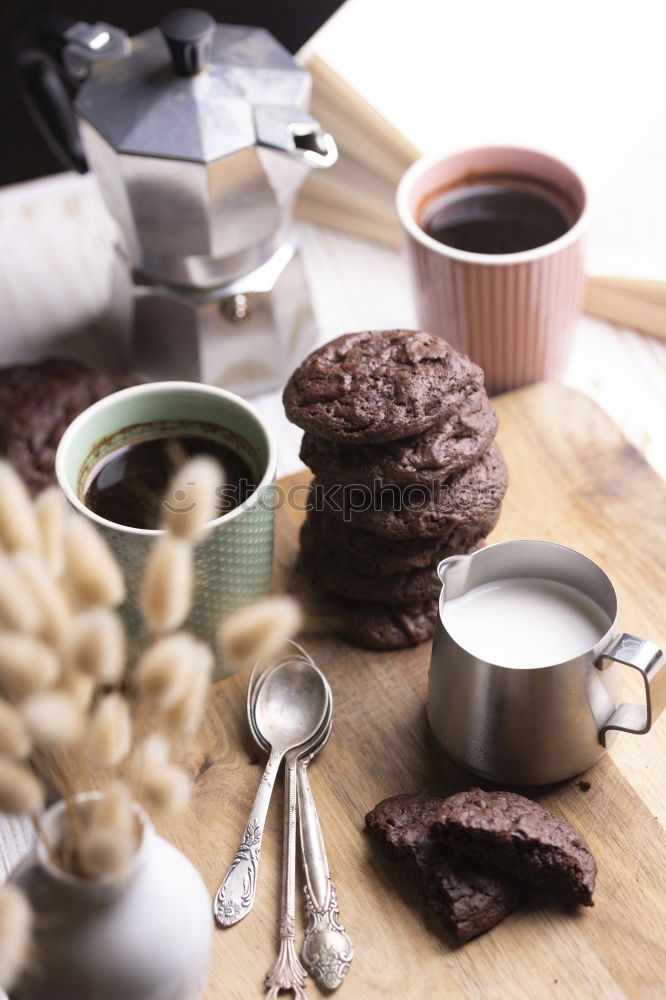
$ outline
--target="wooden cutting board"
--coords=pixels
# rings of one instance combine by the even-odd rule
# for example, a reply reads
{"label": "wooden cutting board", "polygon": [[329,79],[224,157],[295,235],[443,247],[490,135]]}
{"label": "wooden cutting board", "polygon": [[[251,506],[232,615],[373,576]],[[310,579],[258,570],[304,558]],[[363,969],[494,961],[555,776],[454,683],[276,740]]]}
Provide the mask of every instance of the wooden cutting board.
{"label": "wooden cutting board", "polygon": [[[374,851],[363,833],[363,815],[382,797],[409,790],[447,795],[471,785],[475,780],[441,755],[428,732],[424,707],[430,644],[395,653],[368,652],[331,637],[306,643],[331,682],[335,701],[334,728],[330,743],[311,768],[311,781],[325,833],[343,921],[354,942],[357,954],[339,995],[347,1000],[429,998],[488,1000],[598,997],[610,1000],[664,997],[666,894],[664,837],[657,816],[664,809],[666,717],[646,737],[619,736],[611,752],[585,776],[592,786],[585,792],[573,781],[538,792],[539,800],[564,814],[586,836],[598,860],[599,872],[594,909],[525,908],[479,939],[459,948],[412,896],[394,883],[394,871]],[[544,384],[495,399],[500,419],[499,437],[510,471],[509,492],[493,540],[526,537],[551,539],[575,547],[599,562],[617,584],[623,629],[664,643],[666,486],[598,408],[584,396],[554,384]],[[190,814],[163,830],[197,865],[213,895],[235,851],[260,777],[263,759],[249,740],[244,715],[246,676],[221,680],[213,689],[207,718],[190,751],[190,765],[198,776]],[[263,996],[263,978],[277,952],[282,793],[278,788],[269,815],[254,911],[236,927],[216,931],[206,1000],[249,1000]],[[276,555],[278,576],[294,561],[300,514],[288,506],[278,513]],[[307,481],[303,474],[282,483],[288,487]],[[309,995],[323,994],[308,980]]]}

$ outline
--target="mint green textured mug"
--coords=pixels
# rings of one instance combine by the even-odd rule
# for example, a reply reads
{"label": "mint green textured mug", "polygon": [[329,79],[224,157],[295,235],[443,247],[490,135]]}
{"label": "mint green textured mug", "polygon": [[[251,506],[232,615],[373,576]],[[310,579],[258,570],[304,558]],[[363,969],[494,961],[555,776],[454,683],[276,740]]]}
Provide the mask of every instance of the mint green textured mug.
{"label": "mint green textured mug", "polygon": [[130,639],[130,655],[135,655],[149,639],[138,608],[138,592],[146,556],[159,531],[129,527],[112,522],[87,509],[81,498],[83,485],[92,468],[111,451],[146,436],[182,432],[212,436],[233,448],[248,464],[258,485],[250,497],[237,507],[210,523],[207,534],[195,550],[195,588],[192,609],[184,627],[213,646],[218,657],[216,677],[228,673],[216,650],[216,632],[226,613],[268,592],[272,567],[277,449],[265,421],[249,403],[230,392],[200,383],[169,381],[141,385],[121,390],[92,405],[73,421],[63,435],[56,454],[56,478],[69,503],[106,537],[124,572],[128,594],[122,609]]}

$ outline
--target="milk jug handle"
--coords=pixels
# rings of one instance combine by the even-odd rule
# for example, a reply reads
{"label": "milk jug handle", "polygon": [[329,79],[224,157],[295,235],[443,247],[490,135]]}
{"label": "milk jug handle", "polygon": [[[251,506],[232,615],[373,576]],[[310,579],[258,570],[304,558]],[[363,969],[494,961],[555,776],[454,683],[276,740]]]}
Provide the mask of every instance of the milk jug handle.
{"label": "milk jug handle", "polygon": [[650,730],[653,720],[657,718],[666,703],[666,670],[664,670],[664,656],[661,649],[654,643],[629,634],[623,633],[599,659],[596,666],[601,670],[606,669],[614,661],[631,667],[639,671],[643,677],[645,688],[645,705],[626,703],[619,705],[600,729],[599,742],[606,747],[607,733],[612,730],[637,734],[645,734]]}

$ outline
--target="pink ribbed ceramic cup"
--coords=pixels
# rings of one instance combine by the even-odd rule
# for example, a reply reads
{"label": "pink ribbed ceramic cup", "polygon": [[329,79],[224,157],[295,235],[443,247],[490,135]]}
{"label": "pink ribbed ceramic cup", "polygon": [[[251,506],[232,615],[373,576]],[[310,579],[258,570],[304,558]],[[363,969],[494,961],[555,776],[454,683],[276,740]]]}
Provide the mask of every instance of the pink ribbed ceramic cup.
{"label": "pink ribbed ceramic cup", "polygon": [[[587,195],[582,181],[570,167],[555,158],[533,150],[511,147],[483,147],[436,159],[421,159],[406,171],[397,190],[397,209],[405,236],[421,328],[440,335],[483,367],[489,392],[496,393],[561,375],[566,365],[584,290],[583,245],[587,224]],[[561,206],[571,226],[561,237],[534,249],[504,254],[475,253],[450,247],[429,236],[421,227],[424,210],[436,195],[471,181],[504,177],[541,184]]]}

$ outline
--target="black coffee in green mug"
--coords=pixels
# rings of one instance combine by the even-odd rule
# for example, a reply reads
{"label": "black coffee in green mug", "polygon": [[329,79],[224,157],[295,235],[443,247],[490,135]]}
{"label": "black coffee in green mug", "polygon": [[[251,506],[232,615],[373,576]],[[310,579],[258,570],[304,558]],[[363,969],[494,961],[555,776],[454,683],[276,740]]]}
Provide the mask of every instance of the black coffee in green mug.
{"label": "black coffee in green mug", "polygon": [[117,524],[140,529],[158,529],[163,521],[165,504],[173,510],[185,510],[189,502],[186,489],[176,491],[179,495],[169,496],[170,484],[178,469],[190,458],[208,456],[220,465],[224,480],[216,492],[217,517],[227,513],[249,498],[257,485],[247,462],[228,445],[215,438],[193,433],[173,433],[154,436],[127,443],[109,452],[91,470],[83,487],[82,499],[88,509],[99,516]]}

